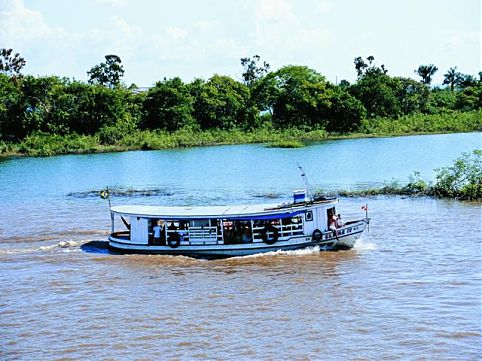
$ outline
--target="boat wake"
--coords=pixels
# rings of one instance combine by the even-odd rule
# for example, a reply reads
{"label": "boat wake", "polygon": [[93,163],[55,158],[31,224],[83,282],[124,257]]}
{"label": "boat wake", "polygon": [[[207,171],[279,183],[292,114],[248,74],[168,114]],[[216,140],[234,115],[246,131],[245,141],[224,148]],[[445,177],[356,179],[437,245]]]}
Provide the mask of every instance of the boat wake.
{"label": "boat wake", "polygon": [[312,246],[314,247],[309,247],[301,249],[295,250],[280,250],[269,252],[250,255],[238,257],[233,257],[233,259],[240,258],[246,259],[251,258],[273,257],[274,256],[304,256],[312,254],[315,254],[320,252],[320,247],[318,246]]}
{"label": "boat wake", "polygon": [[41,252],[73,252],[80,251],[83,244],[87,241],[61,241],[57,243],[49,245],[45,245],[37,247],[13,248],[0,249],[0,255],[9,255],[14,254],[14,255],[34,253]]}
{"label": "boat wake", "polygon": [[362,239],[361,239],[357,241],[354,246],[354,249],[358,251],[367,251],[376,250],[377,248],[376,244],[371,242],[366,241]]}

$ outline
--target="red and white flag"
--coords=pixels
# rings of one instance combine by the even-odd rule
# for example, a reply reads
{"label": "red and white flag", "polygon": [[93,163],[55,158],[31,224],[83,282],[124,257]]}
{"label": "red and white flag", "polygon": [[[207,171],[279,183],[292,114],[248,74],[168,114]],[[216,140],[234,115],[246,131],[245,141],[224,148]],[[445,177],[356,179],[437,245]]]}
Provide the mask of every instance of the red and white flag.
{"label": "red and white flag", "polygon": [[361,208],[362,210],[367,211],[368,210],[368,206],[367,205],[363,205]]}

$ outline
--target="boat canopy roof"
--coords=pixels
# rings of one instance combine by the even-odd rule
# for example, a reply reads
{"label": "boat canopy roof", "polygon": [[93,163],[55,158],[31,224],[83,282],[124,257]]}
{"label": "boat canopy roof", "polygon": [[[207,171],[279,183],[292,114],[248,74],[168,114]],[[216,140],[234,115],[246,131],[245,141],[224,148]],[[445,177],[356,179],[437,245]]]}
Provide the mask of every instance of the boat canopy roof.
{"label": "boat canopy roof", "polygon": [[[284,218],[291,217],[309,210],[315,204],[311,203],[303,204],[285,204],[281,205],[273,204],[243,205],[221,206],[172,207],[141,205],[124,205],[111,207],[111,212],[118,214],[141,217],[167,219],[200,219],[204,218],[229,219],[236,219],[240,220],[245,219],[263,219]],[[333,199],[332,201],[322,203],[337,203]]]}

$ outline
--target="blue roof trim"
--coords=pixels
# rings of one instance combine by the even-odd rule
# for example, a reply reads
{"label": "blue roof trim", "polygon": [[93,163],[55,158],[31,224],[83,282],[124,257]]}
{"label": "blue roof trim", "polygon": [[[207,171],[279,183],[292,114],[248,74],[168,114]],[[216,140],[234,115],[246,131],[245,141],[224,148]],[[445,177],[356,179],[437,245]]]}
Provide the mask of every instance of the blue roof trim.
{"label": "blue roof trim", "polygon": [[273,214],[257,216],[248,217],[244,216],[236,217],[221,217],[219,218],[224,218],[230,220],[246,221],[255,220],[265,220],[280,219],[291,218],[297,215],[301,214],[305,212],[305,210],[294,212],[293,212],[277,214]]}

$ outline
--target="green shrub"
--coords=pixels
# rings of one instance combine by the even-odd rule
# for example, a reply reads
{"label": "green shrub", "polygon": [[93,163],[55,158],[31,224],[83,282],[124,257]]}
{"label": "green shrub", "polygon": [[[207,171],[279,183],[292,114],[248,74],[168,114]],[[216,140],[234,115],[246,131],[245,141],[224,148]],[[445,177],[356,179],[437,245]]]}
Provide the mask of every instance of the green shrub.
{"label": "green shrub", "polygon": [[463,153],[461,157],[456,160],[452,166],[444,167],[437,169],[436,180],[434,187],[433,185],[432,193],[437,196],[470,199],[478,199],[482,198],[482,150],[475,150],[471,153]]}

